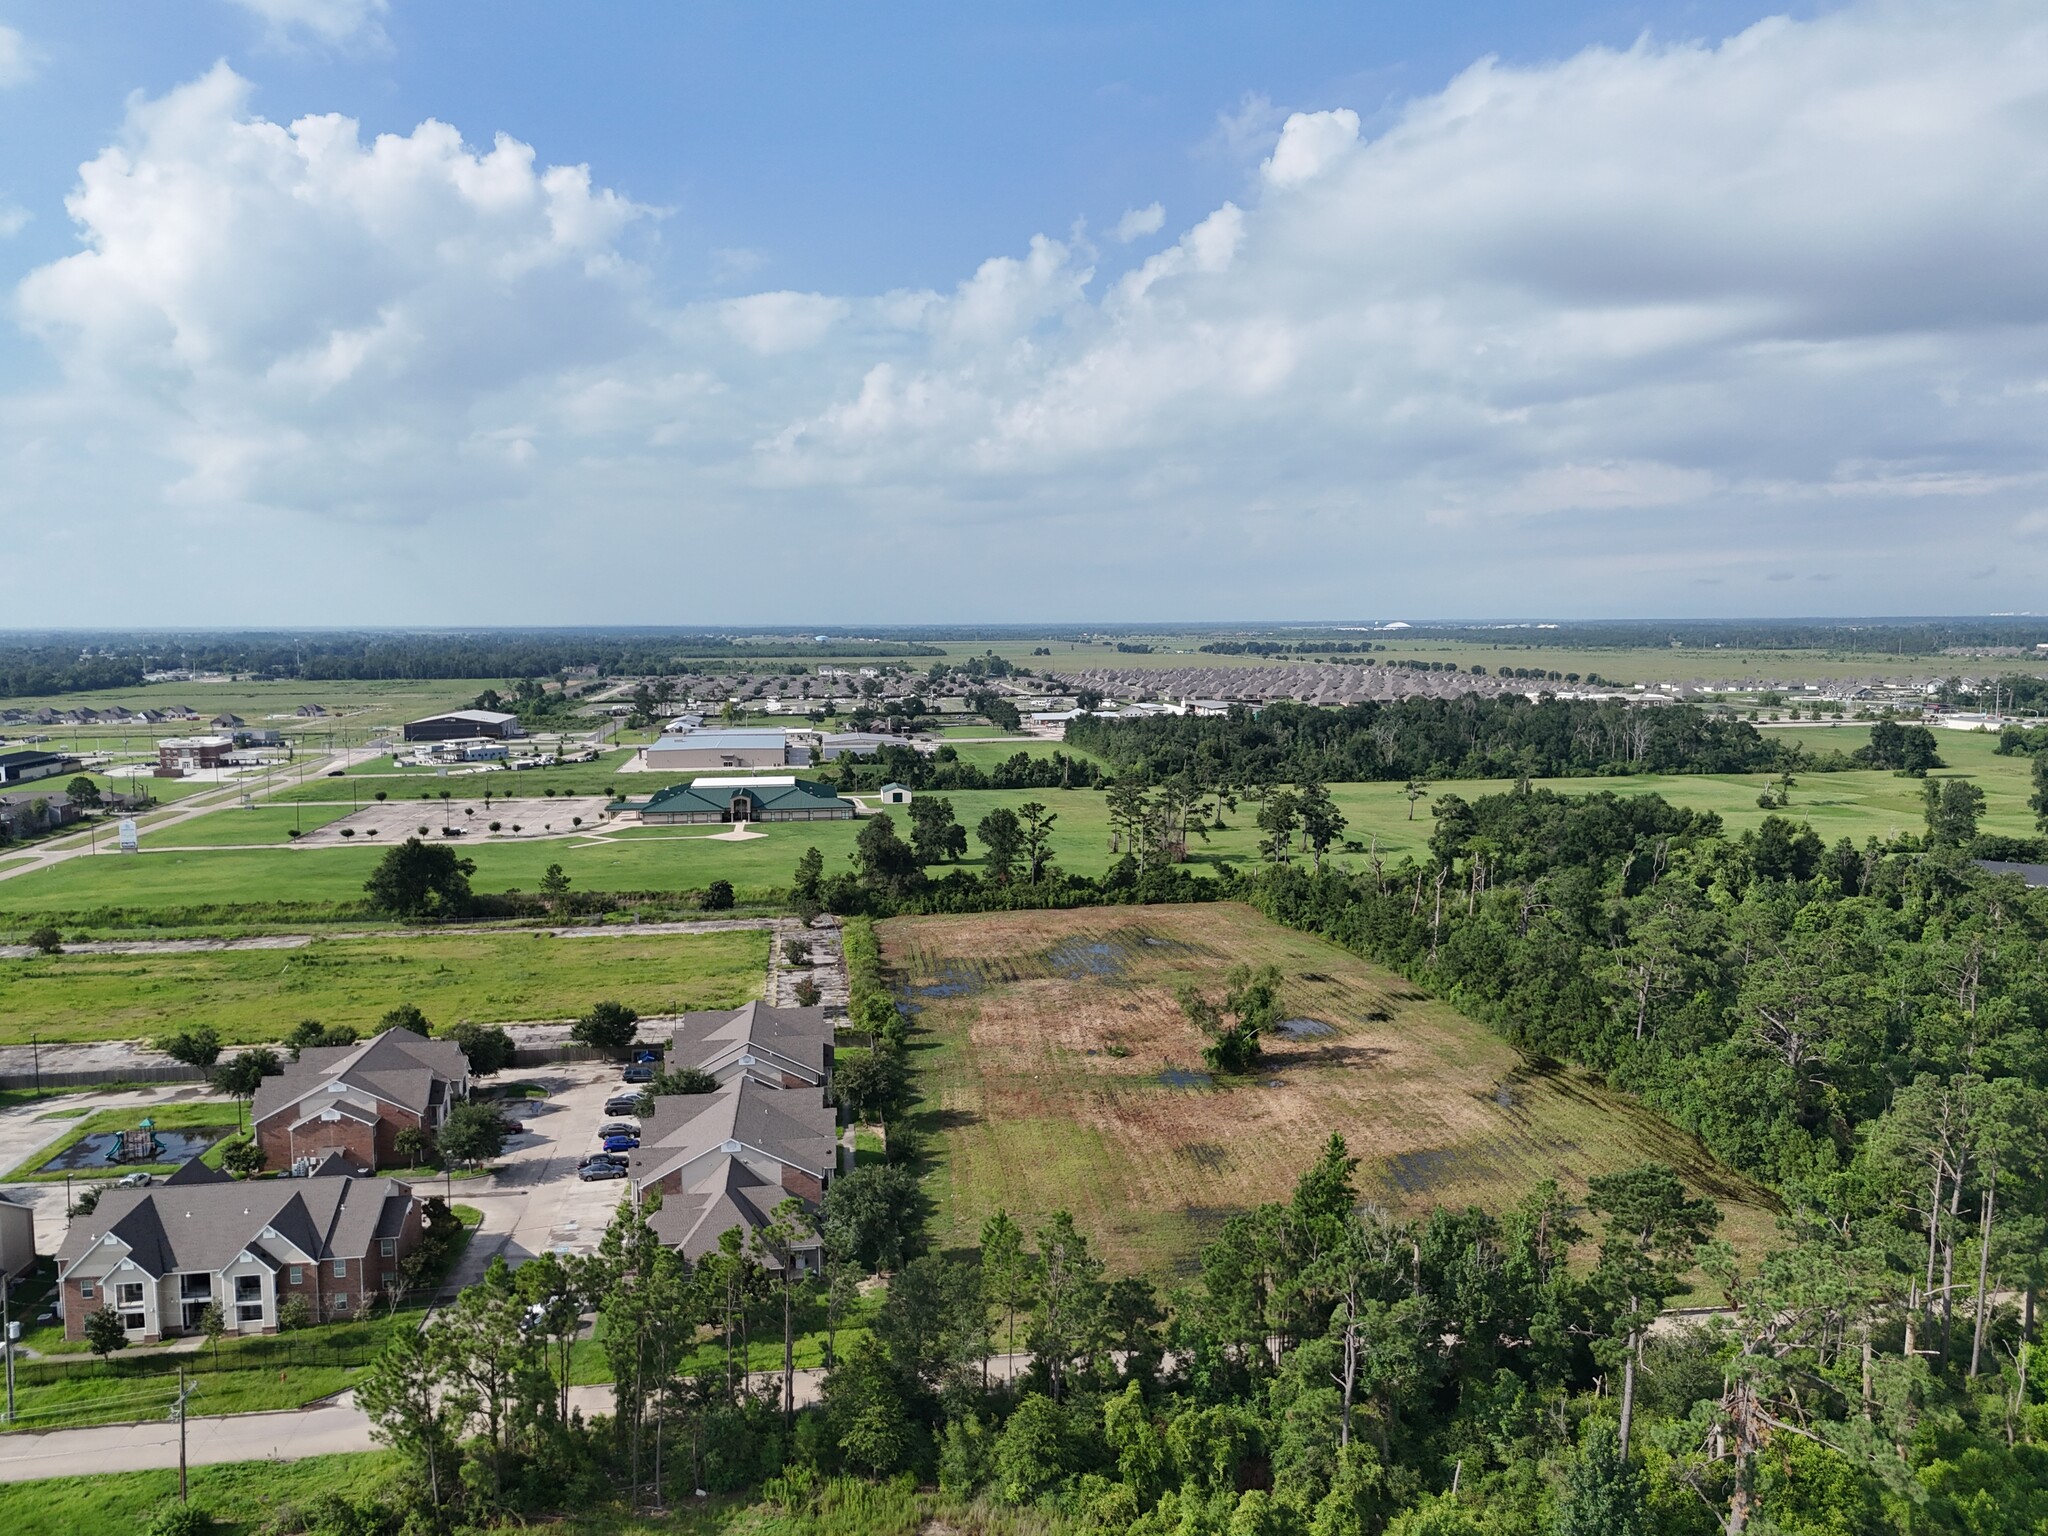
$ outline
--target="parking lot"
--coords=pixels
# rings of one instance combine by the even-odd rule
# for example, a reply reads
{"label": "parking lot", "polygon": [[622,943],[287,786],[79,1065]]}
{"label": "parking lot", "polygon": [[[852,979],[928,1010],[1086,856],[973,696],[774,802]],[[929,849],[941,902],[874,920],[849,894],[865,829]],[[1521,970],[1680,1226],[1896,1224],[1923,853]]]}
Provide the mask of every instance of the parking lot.
{"label": "parking lot", "polygon": [[596,1132],[607,1119],[603,1102],[623,1085],[617,1064],[576,1063],[512,1070],[490,1080],[498,1084],[529,1082],[546,1089],[546,1099],[514,1101],[506,1106],[507,1116],[520,1120],[525,1129],[510,1140],[494,1174],[488,1178],[453,1181],[454,1199],[483,1209],[486,1219],[463,1270],[479,1273],[497,1252],[516,1265],[545,1251],[593,1253],[620,1200],[627,1197],[627,1180],[581,1181],[579,1165],[601,1147]]}
{"label": "parking lot", "polygon": [[[629,1183],[623,1179],[585,1182],[578,1177],[578,1166],[601,1146],[596,1132],[606,1121],[603,1102],[622,1087],[621,1067],[610,1063],[568,1063],[508,1071],[487,1081],[494,1084],[531,1083],[545,1089],[546,1098],[506,1101],[503,1113],[523,1126],[509,1141],[493,1173],[476,1178],[430,1178],[416,1182],[421,1195],[447,1194],[484,1212],[484,1224],[457,1279],[471,1282],[499,1252],[515,1265],[546,1251],[593,1253]],[[104,1093],[82,1092],[0,1109],[0,1170],[15,1167],[74,1127],[81,1111],[180,1102],[211,1097],[200,1085],[174,1085],[161,1088]],[[38,1252],[56,1253],[66,1232],[65,1184],[60,1182],[7,1185],[5,1197],[34,1209]]]}

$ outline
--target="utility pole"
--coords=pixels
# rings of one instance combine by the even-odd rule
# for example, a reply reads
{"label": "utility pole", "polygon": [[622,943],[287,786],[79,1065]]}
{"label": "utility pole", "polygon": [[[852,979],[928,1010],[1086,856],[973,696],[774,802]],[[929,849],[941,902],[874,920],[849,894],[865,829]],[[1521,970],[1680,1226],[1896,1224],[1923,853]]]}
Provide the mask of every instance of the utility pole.
{"label": "utility pole", "polygon": [[179,1483],[181,1504],[189,1503],[187,1476],[186,1436],[187,1402],[191,1390],[196,1390],[196,1386],[189,1389],[186,1384],[185,1369],[181,1362],[179,1369],[179,1387],[178,1396],[172,1410],[172,1415],[179,1427]]}

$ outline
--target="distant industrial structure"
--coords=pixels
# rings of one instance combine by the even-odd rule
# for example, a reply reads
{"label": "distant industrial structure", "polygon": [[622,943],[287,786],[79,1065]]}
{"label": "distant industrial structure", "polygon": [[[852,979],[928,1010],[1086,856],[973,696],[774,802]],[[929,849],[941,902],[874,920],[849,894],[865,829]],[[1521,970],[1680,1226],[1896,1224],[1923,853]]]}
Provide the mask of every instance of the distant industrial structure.
{"label": "distant industrial structure", "polygon": [[670,772],[712,768],[776,768],[809,766],[809,749],[793,746],[788,732],[775,728],[713,729],[688,730],[666,734],[642,752],[643,767],[649,772]]}
{"label": "distant industrial structure", "polygon": [[471,709],[453,711],[405,723],[402,737],[409,742],[435,742],[462,739],[485,739],[508,740],[522,737],[524,732],[516,715],[497,711]]}

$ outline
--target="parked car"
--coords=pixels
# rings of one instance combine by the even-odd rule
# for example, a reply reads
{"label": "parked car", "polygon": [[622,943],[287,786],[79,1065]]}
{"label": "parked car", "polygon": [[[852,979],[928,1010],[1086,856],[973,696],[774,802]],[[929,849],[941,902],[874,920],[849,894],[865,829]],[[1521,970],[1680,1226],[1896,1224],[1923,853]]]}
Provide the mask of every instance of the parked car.
{"label": "parked car", "polygon": [[624,1178],[628,1176],[626,1168],[616,1163],[594,1159],[581,1165],[578,1172],[579,1179],[583,1181],[594,1181]]}
{"label": "parked car", "polygon": [[642,1084],[652,1082],[655,1075],[654,1066],[644,1064],[636,1064],[627,1067],[622,1074],[624,1081],[629,1084]]}
{"label": "parked car", "polygon": [[607,1122],[599,1128],[598,1134],[602,1137],[617,1135],[639,1136],[640,1128],[637,1122],[621,1120]]}
{"label": "parked car", "polygon": [[152,1175],[146,1172],[138,1171],[123,1176],[118,1182],[118,1187],[141,1187],[148,1186],[153,1182]]}
{"label": "parked car", "polygon": [[591,1155],[585,1162],[600,1162],[609,1163],[622,1169],[630,1167],[630,1158],[626,1152],[599,1152]]}
{"label": "parked car", "polygon": [[608,1099],[604,1107],[604,1113],[608,1116],[616,1116],[636,1114],[638,1109],[639,1097],[637,1093],[620,1093]]}
{"label": "parked car", "polygon": [[613,1135],[603,1138],[603,1149],[608,1152],[620,1152],[637,1149],[640,1144],[638,1135]]}

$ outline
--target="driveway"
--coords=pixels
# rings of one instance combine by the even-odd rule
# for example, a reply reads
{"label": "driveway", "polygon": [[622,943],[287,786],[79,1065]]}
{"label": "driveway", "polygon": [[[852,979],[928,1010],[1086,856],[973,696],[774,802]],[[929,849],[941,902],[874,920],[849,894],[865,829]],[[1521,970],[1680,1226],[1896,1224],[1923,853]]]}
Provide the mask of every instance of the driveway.
{"label": "driveway", "polygon": [[500,1252],[515,1266],[547,1250],[593,1254],[628,1184],[626,1180],[583,1182],[576,1174],[581,1161],[599,1148],[597,1129],[604,1122],[603,1103],[621,1086],[620,1067],[610,1063],[576,1063],[510,1070],[494,1080],[501,1083],[532,1082],[547,1088],[547,1099],[516,1101],[510,1111],[527,1128],[510,1141],[494,1175],[487,1179],[455,1182],[454,1198],[484,1211],[484,1222],[454,1278],[458,1285],[472,1284]]}

